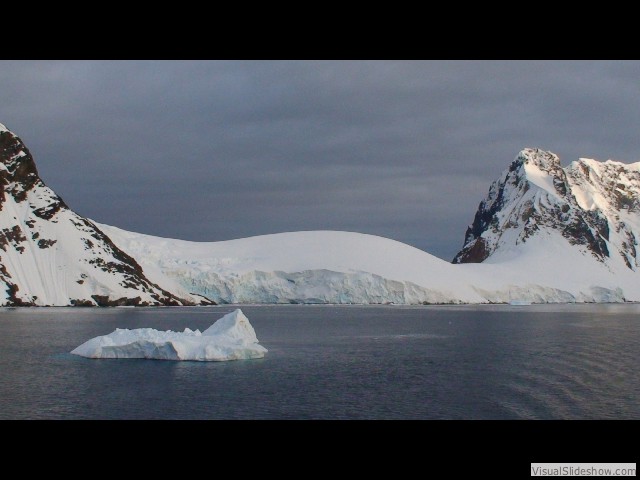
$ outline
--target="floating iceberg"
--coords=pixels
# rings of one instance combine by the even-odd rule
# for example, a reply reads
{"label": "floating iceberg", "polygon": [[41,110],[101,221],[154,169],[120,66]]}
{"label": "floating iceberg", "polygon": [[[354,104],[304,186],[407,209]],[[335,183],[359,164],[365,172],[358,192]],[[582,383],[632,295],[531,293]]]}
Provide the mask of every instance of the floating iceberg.
{"label": "floating iceberg", "polygon": [[117,329],[110,334],[93,338],[82,344],[70,353],[89,358],[137,358],[170,360],[221,361],[262,358],[268,350],[259,344],[255,331],[247,318],[239,308],[234,311],[222,317],[202,333],[198,330],[194,331],[187,328],[183,332],[161,331],[150,328],[130,329]]}

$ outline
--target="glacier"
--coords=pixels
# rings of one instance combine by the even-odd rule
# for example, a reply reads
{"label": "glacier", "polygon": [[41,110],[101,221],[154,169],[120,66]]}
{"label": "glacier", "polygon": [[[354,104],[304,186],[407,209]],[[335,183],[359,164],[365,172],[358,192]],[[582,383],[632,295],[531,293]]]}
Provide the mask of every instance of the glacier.
{"label": "glacier", "polygon": [[526,248],[509,255],[491,258],[483,263],[452,264],[406,244],[385,238],[350,232],[324,231],[292,232],[219,242],[193,242],[156,237],[126,231],[105,225],[99,225],[117,246],[135,257],[150,280],[168,290],[168,283],[221,304],[286,304],[309,303],[348,304],[438,304],[505,303],[515,300],[539,303],[610,302],[640,301],[640,284],[637,273],[623,267],[614,268],[593,259],[590,254],[571,245],[556,231],[528,239]]}
{"label": "glacier", "polygon": [[183,332],[159,331],[151,328],[127,329],[117,329],[110,334],[93,338],[74,349],[71,354],[96,359],[150,359],[186,361],[222,361],[263,358],[268,349],[260,345],[254,329],[247,318],[239,308],[218,320],[203,332],[186,328]]}
{"label": "glacier", "polygon": [[486,301],[474,288],[463,267],[453,265],[423,251],[400,242],[377,236],[351,232],[329,231],[309,231],[274,234],[220,242],[194,242],[156,237],[126,231],[106,225],[100,225],[115,244],[135,257],[152,281],[167,288],[166,280],[179,285],[185,291],[205,297],[218,303],[281,303],[382,304],[386,303],[409,304],[442,303],[480,303]]}

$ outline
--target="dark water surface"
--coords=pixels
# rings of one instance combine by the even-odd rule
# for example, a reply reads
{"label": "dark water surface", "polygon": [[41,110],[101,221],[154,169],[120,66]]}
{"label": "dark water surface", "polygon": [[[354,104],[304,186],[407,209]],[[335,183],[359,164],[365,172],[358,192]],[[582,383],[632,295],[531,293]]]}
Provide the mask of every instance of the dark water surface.
{"label": "dark water surface", "polygon": [[515,306],[410,307],[392,306],[242,306],[261,342],[270,351],[264,359],[217,363],[138,360],[92,360],[70,355],[69,351],[90,338],[121,328],[151,327],[164,330],[203,329],[235,307],[108,309],[62,308],[0,309],[0,419],[82,419],[254,419],[258,418],[401,419],[640,419],[640,305]]}

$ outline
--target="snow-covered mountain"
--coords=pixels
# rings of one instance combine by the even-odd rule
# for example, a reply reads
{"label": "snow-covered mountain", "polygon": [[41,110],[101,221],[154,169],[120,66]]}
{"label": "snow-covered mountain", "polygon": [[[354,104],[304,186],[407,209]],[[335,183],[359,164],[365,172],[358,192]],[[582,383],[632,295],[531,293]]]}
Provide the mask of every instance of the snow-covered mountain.
{"label": "snow-covered mountain", "polygon": [[638,268],[637,246],[640,235],[640,163],[626,164],[609,160],[605,162],[581,158],[563,169],[556,154],[538,149],[524,149],[491,186],[487,198],[481,202],[474,218],[466,233],[464,245],[452,262],[481,273],[485,284],[476,288],[493,301],[509,301],[519,297],[538,302],[559,301],[611,302],[640,301],[640,275]]}
{"label": "snow-covered mountain", "polygon": [[116,246],[93,222],[76,214],[40,179],[30,152],[18,137],[0,123],[0,180],[2,187],[0,194],[0,305],[26,306],[31,305],[175,305],[192,304],[200,300],[181,291],[172,293],[151,282],[134,259]]}
{"label": "snow-covered mountain", "polygon": [[533,248],[531,238],[544,238],[548,245],[551,234],[560,234],[566,244],[585,255],[584,262],[596,261],[606,265],[613,273],[624,267],[636,272],[640,263],[636,248],[640,237],[640,163],[626,164],[609,160],[605,162],[582,158],[563,169],[556,154],[538,149],[524,149],[491,186],[487,198],[481,202],[472,224],[467,231],[463,248],[454,258],[453,263],[500,262],[512,257],[522,255]]}
{"label": "snow-covered mountain", "polygon": [[582,159],[563,169],[556,155],[536,149],[524,149],[491,187],[468,230],[463,248],[451,263],[394,240],[359,233],[324,231],[293,232],[220,242],[191,242],[149,236],[95,223],[76,214],[40,180],[31,155],[20,139],[0,124],[0,179],[4,187],[0,196],[0,305],[183,305],[214,302],[223,303],[391,303],[401,304],[509,302],[514,300],[534,302],[605,302],[640,301],[637,242],[640,237],[640,165]]}

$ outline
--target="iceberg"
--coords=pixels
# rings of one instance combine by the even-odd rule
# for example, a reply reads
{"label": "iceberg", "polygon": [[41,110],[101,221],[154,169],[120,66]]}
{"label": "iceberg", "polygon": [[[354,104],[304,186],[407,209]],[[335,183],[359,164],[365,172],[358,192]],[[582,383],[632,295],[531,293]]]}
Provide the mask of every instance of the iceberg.
{"label": "iceberg", "polygon": [[255,332],[248,319],[239,308],[219,319],[202,333],[198,330],[193,331],[187,328],[182,332],[161,331],[150,328],[128,329],[118,329],[107,335],[94,337],[73,350],[71,354],[97,359],[110,358],[137,358],[166,360],[215,361],[222,361],[263,358],[268,349],[260,345]]}

